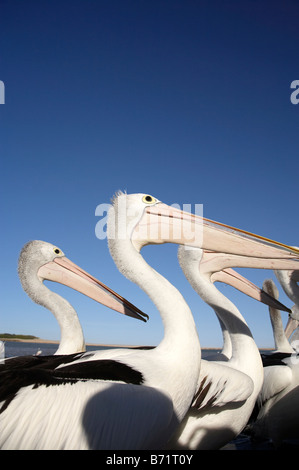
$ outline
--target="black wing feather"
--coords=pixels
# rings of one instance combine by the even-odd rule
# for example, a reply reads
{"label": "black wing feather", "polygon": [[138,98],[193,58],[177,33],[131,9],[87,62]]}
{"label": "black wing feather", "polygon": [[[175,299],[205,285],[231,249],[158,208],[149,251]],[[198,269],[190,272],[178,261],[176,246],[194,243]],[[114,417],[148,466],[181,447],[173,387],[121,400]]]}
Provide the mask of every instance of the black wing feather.
{"label": "black wing feather", "polygon": [[271,366],[278,365],[284,366],[287,365],[283,360],[292,356],[292,353],[288,353],[278,352],[277,353],[269,354],[261,354],[262,361],[263,363],[263,367],[267,367]]}
{"label": "black wing feather", "polygon": [[0,367],[0,402],[3,402],[0,413],[5,410],[21,388],[31,386],[35,389],[42,385],[47,386],[60,386],[66,383],[73,383],[92,380],[116,381],[140,385],[144,382],[142,373],[123,363],[109,359],[101,360],[88,361],[73,363],[73,361],[79,359],[83,354],[73,354],[75,355],[55,356],[20,357],[15,360],[10,360]]}

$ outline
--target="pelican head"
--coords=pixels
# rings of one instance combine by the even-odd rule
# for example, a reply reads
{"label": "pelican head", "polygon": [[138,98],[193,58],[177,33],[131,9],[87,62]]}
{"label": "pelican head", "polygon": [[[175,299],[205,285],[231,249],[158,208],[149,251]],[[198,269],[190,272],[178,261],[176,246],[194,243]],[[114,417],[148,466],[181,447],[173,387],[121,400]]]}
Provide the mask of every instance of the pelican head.
{"label": "pelican head", "polygon": [[[237,255],[241,258],[234,258],[231,266],[240,266],[241,260],[245,267],[257,267],[275,269],[299,269],[299,250],[279,242],[274,241],[267,238],[186,212],[164,204],[159,199],[147,194],[134,194],[128,195],[120,192],[113,200],[113,205],[108,217],[108,240],[118,239],[119,243],[122,239],[131,241],[138,252],[146,244],[176,243],[200,248],[217,253],[217,263],[220,259],[219,270],[229,266],[226,258],[222,267],[220,262],[225,258],[218,256],[219,252],[230,258]],[[123,210],[118,210],[121,205]]]}
{"label": "pelican head", "polygon": [[85,295],[106,306],[121,313],[144,321],[147,316],[131,303],[85,271],[68,259],[60,248],[44,241],[34,240],[26,244],[23,248],[20,254],[18,267],[18,271],[21,283],[26,293],[37,303],[45,306],[47,299],[50,295],[48,289],[43,285],[43,281],[48,280],[60,283],[80,292]]}
{"label": "pelican head", "polygon": [[[192,285],[193,283],[193,276],[190,276],[190,272],[196,272],[208,278],[213,283],[217,281],[231,286],[248,296],[271,307],[291,313],[291,310],[278,301],[278,292],[268,292],[265,288],[261,289],[242,275],[230,268],[222,269],[218,271],[212,268],[215,267],[214,258],[210,257],[211,252],[206,252],[202,249],[194,248],[191,249],[181,245],[178,250],[178,259],[181,267],[186,277]],[[225,255],[221,253],[214,253],[214,256],[218,256],[222,257]],[[207,268],[209,263],[211,263],[211,267]],[[202,263],[204,267],[202,270]],[[276,286],[273,287],[277,290]]]}

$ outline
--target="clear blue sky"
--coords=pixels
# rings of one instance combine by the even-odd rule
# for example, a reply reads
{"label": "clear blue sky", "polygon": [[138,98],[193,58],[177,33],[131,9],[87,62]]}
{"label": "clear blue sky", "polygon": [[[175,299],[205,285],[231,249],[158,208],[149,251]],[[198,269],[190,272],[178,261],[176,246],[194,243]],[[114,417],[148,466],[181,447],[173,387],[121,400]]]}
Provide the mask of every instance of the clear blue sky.
{"label": "clear blue sky", "polygon": [[[299,106],[291,103],[291,82],[299,79],[299,5],[297,1],[138,0],[1,0],[0,5],[0,79],[5,83],[5,105],[0,105],[1,133],[1,263],[0,332],[33,334],[42,338],[59,339],[59,329],[53,316],[30,300],[22,290],[17,274],[17,260],[22,246],[31,239],[41,239],[58,245],[68,257],[147,312],[151,318],[147,324],[120,315],[65,287],[49,285],[69,300],[78,312],[87,342],[134,344],[158,344],[164,333],[158,312],[144,293],[120,274],[109,254],[106,241],[95,237],[96,207],[102,203],[108,203],[116,190],[149,193],[169,204],[203,204],[205,216],[293,245],[298,245],[297,191],[299,158]],[[176,245],[146,247],[143,252],[146,260],[179,288],[193,310],[202,346],[221,346],[221,334],[215,315],[192,290],[178,267]],[[273,340],[267,308],[227,287],[219,286],[236,304],[244,315],[259,347],[273,346]],[[250,270],[243,273],[260,287],[265,277],[274,277],[270,271]],[[280,289],[280,300],[291,305]]]}

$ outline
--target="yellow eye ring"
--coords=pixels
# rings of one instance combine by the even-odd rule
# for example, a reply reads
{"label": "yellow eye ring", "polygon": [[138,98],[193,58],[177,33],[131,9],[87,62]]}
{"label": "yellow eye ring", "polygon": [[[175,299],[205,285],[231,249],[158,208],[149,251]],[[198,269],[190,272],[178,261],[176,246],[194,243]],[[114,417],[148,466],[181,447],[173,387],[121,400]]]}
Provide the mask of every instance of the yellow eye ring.
{"label": "yellow eye ring", "polygon": [[143,195],[142,201],[147,204],[153,204],[157,202],[157,199],[153,197],[150,195],[145,195],[144,197]]}
{"label": "yellow eye ring", "polygon": [[61,251],[61,250],[57,248],[53,248],[54,253],[58,255],[63,253]]}

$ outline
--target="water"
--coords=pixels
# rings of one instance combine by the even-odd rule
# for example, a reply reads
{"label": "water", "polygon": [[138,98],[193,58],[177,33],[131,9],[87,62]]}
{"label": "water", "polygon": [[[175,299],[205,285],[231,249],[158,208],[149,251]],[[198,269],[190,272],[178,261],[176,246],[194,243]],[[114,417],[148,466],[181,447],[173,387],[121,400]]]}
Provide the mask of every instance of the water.
{"label": "water", "polygon": [[[55,353],[58,347],[58,344],[44,343],[26,343],[15,341],[6,341],[5,344],[5,357],[7,358],[16,356],[33,355],[39,354],[46,355],[51,355]],[[89,345],[85,347],[87,351],[100,350],[111,349],[114,348],[110,346],[108,347],[95,345],[90,347]],[[212,353],[213,355],[217,352],[220,352],[220,349],[202,349],[202,357],[205,358]]]}
{"label": "water", "polygon": [[[47,355],[53,355],[56,351],[58,347],[58,344],[44,343],[26,343],[14,341],[6,341],[5,344],[5,357],[7,358],[17,356],[34,355],[38,354]],[[86,351],[107,349],[106,347],[98,346],[87,346]]]}

